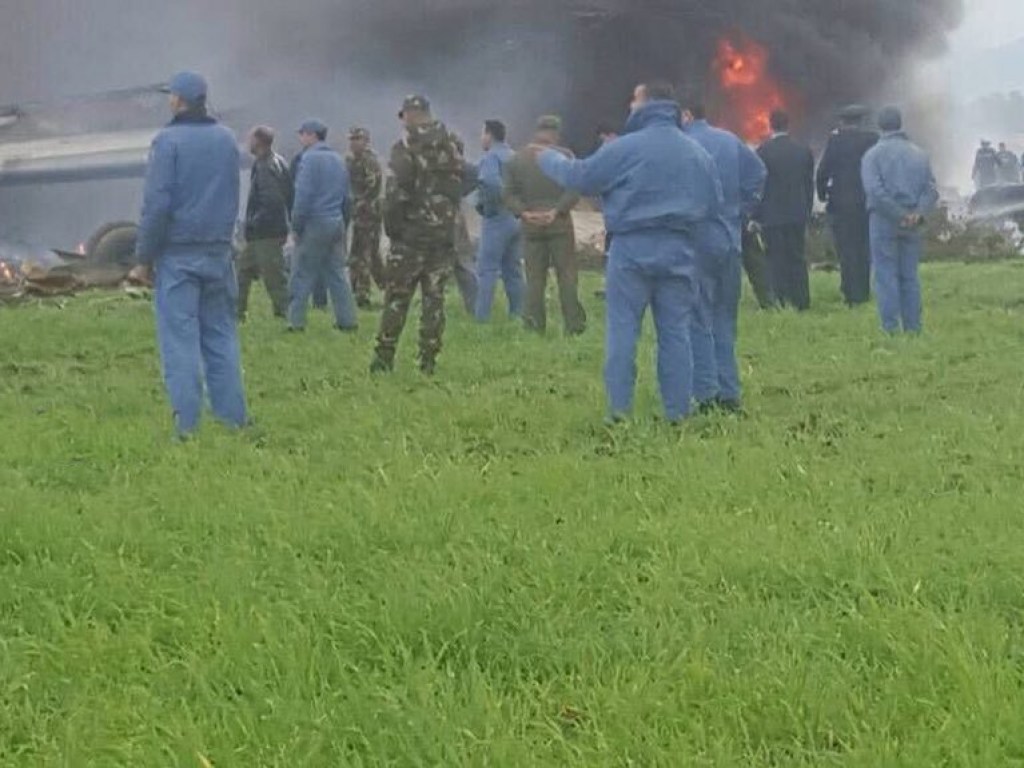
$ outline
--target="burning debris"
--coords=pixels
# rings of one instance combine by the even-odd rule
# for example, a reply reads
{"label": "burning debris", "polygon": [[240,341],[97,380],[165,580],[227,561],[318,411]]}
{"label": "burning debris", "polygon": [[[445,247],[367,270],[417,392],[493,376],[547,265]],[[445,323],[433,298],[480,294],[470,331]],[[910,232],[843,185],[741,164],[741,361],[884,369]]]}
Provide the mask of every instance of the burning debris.
{"label": "burning debris", "polygon": [[796,98],[786,96],[784,88],[770,71],[770,53],[764,46],[745,36],[740,35],[734,38],[722,38],[719,42],[716,56],[712,64],[712,77],[722,93],[719,121],[749,143],[758,143],[771,133],[769,118],[772,112],[778,109],[792,110],[796,104]]}

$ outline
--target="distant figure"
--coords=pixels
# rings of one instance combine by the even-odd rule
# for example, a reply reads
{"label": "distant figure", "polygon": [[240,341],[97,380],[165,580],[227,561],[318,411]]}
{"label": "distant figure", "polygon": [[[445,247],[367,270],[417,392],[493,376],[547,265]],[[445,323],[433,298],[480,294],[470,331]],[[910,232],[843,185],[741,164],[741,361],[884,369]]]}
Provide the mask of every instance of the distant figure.
{"label": "distant figure", "polygon": [[[549,272],[553,270],[556,276],[565,334],[572,336],[582,334],[586,327],[586,313],[578,297],[578,270],[572,210],[579,200],[579,196],[545,175],[540,168],[534,153],[521,151],[505,167],[505,203],[511,211],[520,217],[523,229],[527,290],[524,315],[525,324],[529,329],[542,333],[546,330],[546,288]],[[545,116],[538,120],[533,140],[534,145],[545,146],[571,159],[573,153],[560,146],[561,119],[556,116]]]}
{"label": "distant figure", "polygon": [[522,269],[522,236],[519,222],[503,201],[503,167],[512,160],[514,153],[506,142],[506,127],[500,120],[487,120],[480,142],[485,154],[479,165],[477,188],[477,210],[482,220],[477,262],[477,297],[474,316],[478,322],[489,322],[497,279],[501,277],[507,297],[510,316],[521,317],[525,287]]}
{"label": "distant figure", "polygon": [[240,428],[248,424],[236,324],[237,285],[232,254],[232,239],[239,210],[240,158],[235,136],[207,113],[207,84],[200,75],[186,72],[174,76],[169,86],[172,121],[153,140],[146,172],[145,189],[137,242],[137,265],[129,277],[147,283],[155,270],[157,331],[165,383],[174,413],[177,435],[184,440],[198,429],[203,403],[204,383],[215,417],[231,427]]}
{"label": "distant figure", "polygon": [[249,141],[249,148],[254,160],[251,172],[245,227],[246,246],[239,259],[238,278],[239,285],[238,314],[239,321],[245,321],[251,285],[256,280],[261,280],[271,300],[275,318],[286,318],[288,306],[288,280],[283,250],[289,231],[289,218],[294,196],[294,185],[286,161],[273,151],[274,131],[265,125],[252,129]]}
{"label": "distant figure", "polygon": [[869,228],[861,170],[863,157],[878,141],[878,133],[864,128],[863,123],[868,111],[865,107],[854,105],[840,111],[842,126],[830,136],[817,171],[817,190],[820,201],[826,203],[834,240],[840,263],[842,293],[848,306],[854,306],[870,301],[870,262]]}
{"label": "distant figure", "polygon": [[976,154],[972,177],[977,190],[985,189],[997,184],[999,180],[999,161],[997,152],[992,146],[991,141],[983,140],[979,149]]}
{"label": "distant figure", "polygon": [[998,145],[999,150],[997,154],[999,182],[1003,184],[1021,184],[1021,165],[1015,153],[1009,150],[1004,142]]}
{"label": "distant figure", "polygon": [[879,113],[878,124],[883,133],[880,141],[864,158],[862,171],[870,220],[871,245],[879,312],[883,328],[888,333],[906,332],[917,333],[921,331],[921,295],[918,268],[923,246],[921,230],[925,217],[935,209],[938,201],[938,191],[928,155],[913,143],[902,130],[902,115],[896,107],[887,107]]}
{"label": "distant figure", "polygon": [[539,166],[560,185],[588,196],[601,196],[607,225],[613,237],[607,276],[607,326],[605,380],[611,421],[619,421],[631,414],[634,397],[637,347],[647,309],[652,311],[657,337],[657,371],[666,419],[677,424],[690,414],[692,394],[692,353],[690,343],[690,324],[697,300],[697,254],[708,224],[721,218],[723,211],[722,187],[713,159],[701,146],[680,131],[680,110],[671,84],[654,82],[636,87],[624,135],[585,160],[572,160],[556,149],[546,148],[538,157]]}
{"label": "distant figure", "polygon": [[419,366],[422,373],[429,376],[435,372],[436,360],[441,350],[445,323],[445,286],[452,272],[456,245],[456,225],[464,189],[465,165],[463,144],[443,123],[433,117],[429,101],[424,96],[410,96],[405,99],[399,116],[404,126],[404,137],[392,146],[389,165],[391,173],[386,183],[385,204],[385,229],[391,241],[391,250],[386,268],[386,295],[371,373],[386,373],[393,369],[397,345],[404,328],[411,302],[418,288],[422,299],[419,348]]}
{"label": "distant figure", "polygon": [[383,172],[378,158],[371,146],[371,137],[367,128],[355,127],[349,131],[349,152],[345,159],[350,178],[352,197],[352,227],[351,250],[348,264],[350,281],[357,306],[363,309],[370,308],[373,283],[383,289],[383,265],[381,254]]}
{"label": "distant figure", "polygon": [[806,231],[813,204],[815,188],[813,155],[808,147],[798,143],[789,136],[789,117],[784,111],[776,110],[770,115],[770,124],[774,135],[757,150],[768,172],[763,200],[755,218],[763,229],[772,288],[776,298],[783,306],[792,306],[801,312],[810,308],[809,278],[806,257]]}
{"label": "distant figure", "polygon": [[739,307],[742,287],[741,247],[744,224],[760,203],[764,189],[767,171],[757,154],[735,135],[708,124],[703,100],[693,100],[684,106],[683,123],[685,134],[702,146],[711,156],[720,175],[724,201],[723,220],[728,230],[725,250],[720,252],[706,244],[701,246],[698,255],[701,277],[700,304],[691,327],[694,368],[694,397],[702,411],[717,409],[733,412],[741,411],[741,384],[736,352]]}
{"label": "distant figure", "polygon": [[295,243],[291,279],[291,300],[289,312],[289,330],[295,332],[304,331],[308,306],[315,285],[324,284],[333,305],[336,329],[346,332],[355,331],[359,326],[349,280],[345,271],[347,221],[351,211],[350,189],[348,172],[341,156],[326,144],[327,127],[319,120],[307,120],[298,131],[299,140],[304,148],[295,181],[295,194],[291,222]]}

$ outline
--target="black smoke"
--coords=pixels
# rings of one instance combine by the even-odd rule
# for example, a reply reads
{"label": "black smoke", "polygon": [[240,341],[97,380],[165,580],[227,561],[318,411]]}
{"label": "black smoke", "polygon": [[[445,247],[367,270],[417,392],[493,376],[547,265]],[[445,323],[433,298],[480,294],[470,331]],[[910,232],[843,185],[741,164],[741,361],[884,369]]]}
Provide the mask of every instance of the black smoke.
{"label": "black smoke", "polygon": [[[941,53],[963,13],[963,0],[504,0],[178,0],[8,0],[0,27],[0,103],[44,101],[161,81],[180,68],[195,68],[209,75],[213,102],[240,133],[254,122],[270,122],[282,130],[282,150],[292,149],[294,128],[304,116],[315,115],[330,123],[334,140],[342,144],[344,129],[357,122],[373,129],[378,145],[386,145],[399,133],[395,113],[404,94],[419,90],[432,98],[440,115],[466,136],[471,148],[484,118],[501,117],[511,124],[513,141],[525,140],[532,118],[547,111],[565,115],[569,137],[579,151],[591,148],[597,121],[623,119],[633,84],[654,77],[667,77],[684,86],[708,86],[709,66],[721,35],[746,34],[769,49],[773,74],[801,97],[803,128],[820,136],[834,108],[847,101],[875,101],[914,61]],[[30,219],[52,216],[38,197],[0,189],[0,237],[14,218],[23,230]],[[132,218],[136,195],[127,195],[117,211],[81,213],[82,218]],[[12,215],[15,206],[28,198],[37,216]],[[74,223],[82,240],[88,233],[86,222]],[[60,200],[64,209],[76,194],[70,190]],[[61,210],[62,221],[69,227],[74,217]],[[155,113],[154,126],[166,118]]]}

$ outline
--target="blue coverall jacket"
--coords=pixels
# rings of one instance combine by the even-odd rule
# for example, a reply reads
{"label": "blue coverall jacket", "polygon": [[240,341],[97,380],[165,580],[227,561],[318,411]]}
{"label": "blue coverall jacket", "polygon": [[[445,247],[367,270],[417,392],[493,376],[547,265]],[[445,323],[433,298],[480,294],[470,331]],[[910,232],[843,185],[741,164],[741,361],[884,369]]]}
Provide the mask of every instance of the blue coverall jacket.
{"label": "blue coverall jacket", "polygon": [[601,195],[607,231],[613,235],[607,278],[607,338],[605,381],[612,418],[618,418],[631,411],[636,371],[636,349],[645,311],[651,306],[658,335],[658,377],[667,419],[674,422],[689,414],[692,394],[692,359],[689,328],[696,297],[697,255],[703,248],[729,249],[729,235],[722,217],[724,200],[718,172],[710,155],[681,131],[679,106],[669,101],[652,101],[634,111],[627,122],[626,133],[585,160],[570,160],[557,152],[547,151],[538,156],[541,169],[559,184],[589,196]]}
{"label": "blue coverall jacket", "polygon": [[340,155],[322,141],[306,149],[301,155],[295,182],[295,197],[292,214],[292,229],[300,236],[311,219],[331,220],[336,219],[348,219],[350,207],[350,182],[348,170]]}
{"label": "blue coverall jacket", "polygon": [[200,112],[182,113],[154,138],[147,168],[144,199],[138,236],[137,254],[140,264],[155,264],[155,301],[158,335],[164,378],[179,435],[193,434],[200,421],[205,390],[216,417],[232,427],[243,427],[247,422],[236,322],[237,283],[234,271],[231,244],[239,209],[240,155],[233,133]]}
{"label": "blue coverall jacket", "polygon": [[140,264],[151,264],[167,250],[193,246],[231,245],[239,210],[240,186],[240,154],[234,135],[210,117],[184,114],[177,117],[155,137],[152,143],[146,175],[144,199],[138,232],[137,255]]}

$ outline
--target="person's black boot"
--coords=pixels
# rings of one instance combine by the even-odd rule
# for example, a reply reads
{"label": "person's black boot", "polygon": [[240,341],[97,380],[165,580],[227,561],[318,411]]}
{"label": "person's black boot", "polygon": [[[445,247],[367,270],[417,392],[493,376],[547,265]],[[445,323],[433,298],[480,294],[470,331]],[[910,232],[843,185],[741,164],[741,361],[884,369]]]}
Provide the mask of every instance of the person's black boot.
{"label": "person's black boot", "polygon": [[374,375],[387,374],[392,372],[394,368],[394,363],[390,360],[386,360],[377,353],[372,361],[369,368],[370,373]]}

